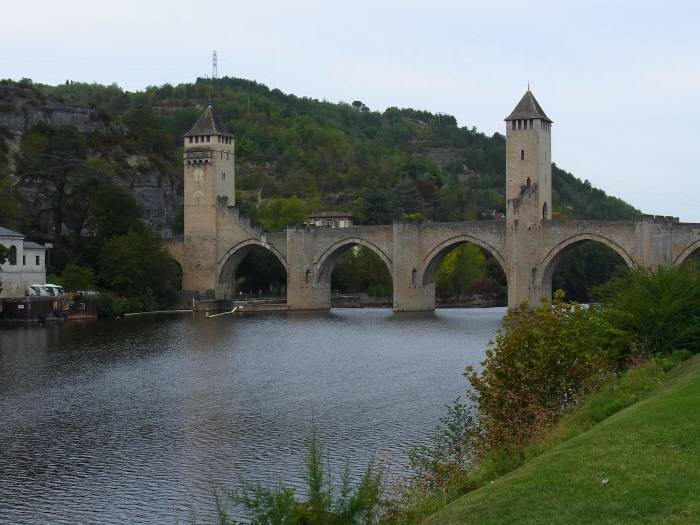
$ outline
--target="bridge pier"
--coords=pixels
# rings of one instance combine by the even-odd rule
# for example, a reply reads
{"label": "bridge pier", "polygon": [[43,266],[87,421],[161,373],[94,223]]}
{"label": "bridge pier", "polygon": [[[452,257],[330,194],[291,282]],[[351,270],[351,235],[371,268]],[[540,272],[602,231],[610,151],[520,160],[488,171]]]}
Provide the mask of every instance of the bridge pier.
{"label": "bridge pier", "polygon": [[393,311],[427,311],[435,309],[435,287],[434,282],[424,283],[425,263],[422,256],[426,253],[425,241],[430,237],[425,235],[423,223],[394,222],[393,227],[393,267],[392,271],[393,283]]}

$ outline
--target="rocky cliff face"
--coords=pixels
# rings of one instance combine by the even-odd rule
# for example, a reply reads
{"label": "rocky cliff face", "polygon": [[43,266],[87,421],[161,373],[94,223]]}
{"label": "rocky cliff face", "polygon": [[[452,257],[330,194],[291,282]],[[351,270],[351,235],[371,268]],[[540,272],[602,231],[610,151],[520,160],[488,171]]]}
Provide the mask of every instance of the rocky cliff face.
{"label": "rocky cliff face", "polygon": [[[10,133],[5,133],[8,152],[9,173],[14,174],[14,156],[18,151],[22,136],[41,120],[55,126],[68,125],[76,127],[81,133],[126,136],[129,130],[124,126],[114,122],[87,106],[45,95],[30,84],[0,82],[0,127]],[[172,220],[182,202],[182,173],[161,162],[156,162],[146,154],[127,154],[118,146],[110,146],[112,151],[95,151],[94,155],[104,158],[117,157],[127,157],[127,163],[120,166],[116,182],[130,191],[143,211],[144,218],[158,231],[167,236],[170,232]],[[29,187],[23,189],[23,194],[36,205],[37,194]]]}
{"label": "rocky cliff face", "polygon": [[105,133],[126,132],[123,128],[115,125],[92,109],[75,103],[60,100],[54,97],[44,95],[30,85],[16,84],[0,84],[0,126],[15,134],[22,134],[33,127],[38,121],[43,121],[53,125],[70,125],[74,126],[84,133],[101,132]]}

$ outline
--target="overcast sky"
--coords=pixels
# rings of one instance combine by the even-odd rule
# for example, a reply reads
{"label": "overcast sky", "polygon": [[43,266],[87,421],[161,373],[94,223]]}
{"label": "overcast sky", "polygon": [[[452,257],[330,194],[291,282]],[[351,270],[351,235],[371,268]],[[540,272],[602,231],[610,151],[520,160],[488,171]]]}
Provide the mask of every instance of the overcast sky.
{"label": "overcast sky", "polygon": [[253,79],[286,92],[334,101],[361,100],[373,109],[382,111],[388,106],[410,107],[455,115],[461,125],[474,126],[488,134],[505,129],[503,120],[526,90],[528,81],[547,114],[553,119],[553,160],[561,167],[649,213],[680,216],[681,220],[700,222],[700,147],[700,1],[593,1],[559,2],[502,0],[498,2],[390,0],[320,1],[235,1],[201,2],[196,0],[44,1],[3,2],[3,22],[0,34],[0,78],[28,78],[51,84],[72,80],[117,83],[129,91],[166,83],[188,82],[211,72],[211,50],[217,49],[219,74]]}

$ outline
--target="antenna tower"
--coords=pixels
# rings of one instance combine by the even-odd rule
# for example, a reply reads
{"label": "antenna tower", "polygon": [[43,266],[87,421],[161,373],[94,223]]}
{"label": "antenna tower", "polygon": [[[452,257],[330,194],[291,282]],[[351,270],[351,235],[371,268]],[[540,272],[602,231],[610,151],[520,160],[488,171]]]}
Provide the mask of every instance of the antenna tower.
{"label": "antenna tower", "polygon": [[213,51],[212,60],[212,79],[216,79],[218,78],[217,57],[217,51],[215,50]]}

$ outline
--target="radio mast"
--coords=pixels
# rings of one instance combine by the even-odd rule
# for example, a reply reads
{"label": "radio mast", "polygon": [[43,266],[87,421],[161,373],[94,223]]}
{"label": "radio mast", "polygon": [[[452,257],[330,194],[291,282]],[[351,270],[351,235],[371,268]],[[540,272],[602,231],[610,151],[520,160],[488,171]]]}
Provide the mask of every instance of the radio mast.
{"label": "radio mast", "polygon": [[216,79],[218,78],[217,57],[217,51],[213,49],[212,60],[212,79]]}

